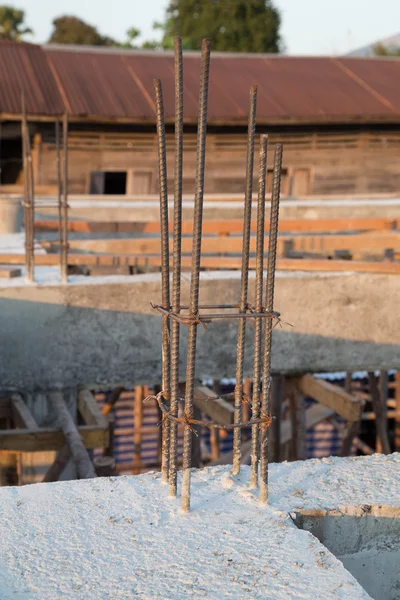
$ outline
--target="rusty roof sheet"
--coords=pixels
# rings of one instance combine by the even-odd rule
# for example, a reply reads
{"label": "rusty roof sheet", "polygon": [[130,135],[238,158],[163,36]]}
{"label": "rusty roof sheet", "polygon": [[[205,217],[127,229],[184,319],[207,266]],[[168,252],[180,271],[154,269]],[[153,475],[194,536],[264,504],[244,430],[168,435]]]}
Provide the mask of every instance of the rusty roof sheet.
{"label": "rusty roof sheet", "polygon": [[[246,123],[249,87],[254,84],[259,85],[258,106],[258,123],[307,122],[400,122],[400,60],[380,58],[366,59],[309,57],[305,58],[270,55],[254,55],[214,53],[211,61],[209,107],[209,123]],[[19,113],[21,84],[29,93],[28,112],[48,116],[67,110],[73,119],[120,120],[128,122],[155,122],[153,79],[159,77],[163,83],[166,120],[172,122],[174,115],[174,82],[173,59],[172,53],[132,51],[64,46],[36,46],[24,44],[0,44],[0,113]],[[198,53],[186,53],[184,58],[185,102],[185,121],[196,123],[199,82],[200,58]]]}
{"label": "rusty roof sheet", "polygon": [[41,115],[54,115],[62,113],[64,109],[57,85],[48,63],[47,56],[40,47],[32,44],[20,43],[0,40],[0,113],[21,114],[21,96],[24,91],[27,113]]}

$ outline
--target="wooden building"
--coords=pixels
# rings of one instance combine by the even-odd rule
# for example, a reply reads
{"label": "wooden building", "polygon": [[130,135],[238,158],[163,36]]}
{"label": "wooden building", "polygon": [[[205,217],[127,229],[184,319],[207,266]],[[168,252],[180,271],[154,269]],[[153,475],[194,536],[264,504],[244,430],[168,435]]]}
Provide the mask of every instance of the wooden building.
{"label": "wooden building", "polygon": [[[400,60],[384,58],[301,58],[270,55],[251,55],[215,53],[212,57],[207,148],[206,193],[239,193],[243,192],[248,94],[250,85],[258,84],[258,133],[269,132],[271,142],[284,142],[283,192],[297,196],[310,195],[398,193],[400,186]],[[157,193],[157,152],[152,81],[155,76],[163,81],[169,157],[168,172],[172,191],[173,161],[174,76],[172,54],[166,53],[60,46],[39,46],[9,42],[0,42],[1,191],[17,191],[22,186],[20,120],[21,116],[21,89],[25,94],[32,143],[36,189],[54,193],[56,181],[55,121],[67,110],[70,118],[69,154],[70,192],[76,194],[118,194],[147,195]],[[194,187],[199,59],[199,53],[187,53],[184,60],[185,92],[185,141],[183,193],[192,194]]]}

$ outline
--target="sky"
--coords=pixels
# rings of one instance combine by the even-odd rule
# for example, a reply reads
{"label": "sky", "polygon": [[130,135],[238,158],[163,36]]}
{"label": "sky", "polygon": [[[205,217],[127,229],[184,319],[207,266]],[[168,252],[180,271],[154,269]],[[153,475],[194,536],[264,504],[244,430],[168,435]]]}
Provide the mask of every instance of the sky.
{"label": "sky", "polygon": [[[302,55],[322,55],[343,54],[400,32],[400,0],[381,0],[377,3],[370,0],[274,0],[274,4],[282,13],[282,26],[281,30],[287,54]],[[156,39],[160,33],[151,31],[153,22],[162,20],[169,0],[8,0],[4,2],[26,11],[26,23],[36,32],[28,41],[45,42],[51,33],[51,22],[55,17],[65,14],[75,15],[96,26],[100,33],[119,40],[125,39],[125,33],[132,26],[142,30],[142,39]]]}

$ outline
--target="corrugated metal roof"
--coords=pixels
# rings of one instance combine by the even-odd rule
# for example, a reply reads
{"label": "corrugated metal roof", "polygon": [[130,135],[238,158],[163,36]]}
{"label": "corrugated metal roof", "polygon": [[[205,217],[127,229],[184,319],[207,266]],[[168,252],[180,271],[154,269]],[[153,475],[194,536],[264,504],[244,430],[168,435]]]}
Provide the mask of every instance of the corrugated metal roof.
{"label": "corrugated metal roof", "polygon": [[[272,55],[259,55],[214,53],[212,57],[209,105],[209,123],[245,123],[248,104],[248,89],[253,84],[259,85],[258,123],[313,122],[400,122],[400,61],[386,58],[362,59],[309,57],[303,58]],[[19,114],[21,85],[29,93],[28,112],[48,116],[62,112],[66,108],[73,119],[120,120],[134,122],[154,121],[153,78],[158,77],[163,81],[166,120],[172,122],[174,114],[174,84],[173,57],[171,53],[131,51],[98,48],[50,46],[37,47],[25,44],[3,43],[0,48],[0,112]],[[199,53],[186,53],[184,60],[185,86],[185,121],[196,123],[199,80],[200,58]]]}
{"label": "corrugated metal roof", "polygon": [[41,115],[51,115],[60,114],[65,110],[55,81],[48,63],[47,57],[40,47],[30,44],[5,41],[0,41],[0,113],[21,114],[21,92],[25,93],[27,113]]}

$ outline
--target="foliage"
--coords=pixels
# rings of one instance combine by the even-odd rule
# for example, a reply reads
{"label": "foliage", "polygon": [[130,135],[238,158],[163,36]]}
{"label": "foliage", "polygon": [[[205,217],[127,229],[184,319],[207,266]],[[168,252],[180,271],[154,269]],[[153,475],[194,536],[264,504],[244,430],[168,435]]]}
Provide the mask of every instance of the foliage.
{"label": "foliage", "polygon": [[0,39],[7,40],[22,41],[22,37],[27,34],[31,34],[34,32],[29,28],[24,26],[25,14],[23,10],[19,10],[11,6],[3,5],[0,8]]}
{"label": "foliage", "polygon": [[95,27],[74,16],[63,15],[53,20],[53,31],[49,39],[49,43],[72,44],[81,45],[104,46],[110,46],[115,45],[116,42],[112,39],[106,36],[102,36]]}
{"label": "foliage", "polygon": [[154,24],[156,28],[163,29],[163,38],[159,44],[160,48],[171,48],[173,44],[173,38],[177,36],[182,37],[184,49],[201,49],[202,38],[211,38],[213,50],[222,51],[247,52],[279,52],[281,48],[281,40],[279,32],[280,24],[280,14],[270,0],[209,0],[205,2],[201,0],[171,0],[167,9],[165,22],[161,24]]}
{"label": "foliage", "polygon": [[379,43],[375,45],[373,49],[376,56],[385,56],[400,57],[400,47],[396,48],[388,48],[383,45],[383,44]]}

